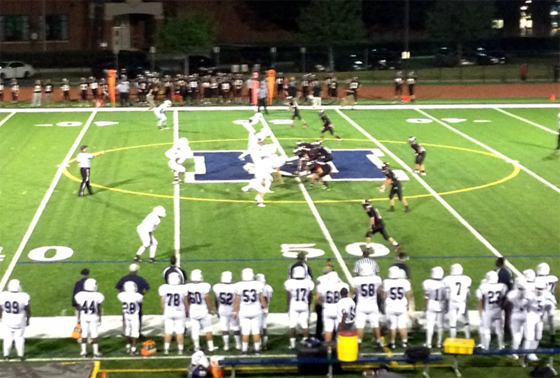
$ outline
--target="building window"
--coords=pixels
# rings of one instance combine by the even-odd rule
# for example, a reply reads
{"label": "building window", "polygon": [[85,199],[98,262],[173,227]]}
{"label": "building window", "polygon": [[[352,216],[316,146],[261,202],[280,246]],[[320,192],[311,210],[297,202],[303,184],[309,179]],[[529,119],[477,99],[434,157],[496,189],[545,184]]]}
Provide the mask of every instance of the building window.
{"label": "building window", "polygon": [[2,41],[25,41],[29,40],[29,21],[28,16],[18,15],[6,15],[1,17],[0,22],[1,31],[0,36]]}
{"label": "building window", "polygon": [[46,15],[46,26],[45,32],[46,40],[54,41],[63,40],[68,40],[68,15]]}

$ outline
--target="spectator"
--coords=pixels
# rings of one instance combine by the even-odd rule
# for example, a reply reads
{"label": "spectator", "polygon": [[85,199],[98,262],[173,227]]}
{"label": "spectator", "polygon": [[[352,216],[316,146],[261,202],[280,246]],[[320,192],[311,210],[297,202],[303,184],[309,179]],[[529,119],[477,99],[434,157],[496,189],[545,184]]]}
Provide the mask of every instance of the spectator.
{"label": "spectator", "polygon": [[186,276],[187,278],[186,272],[182,268],[177,266],[177,259],[175,255],[170,256],[170,266],[169,266],[165,268],[164,269],[162,273],[165,280],[165,282],[169,284],[168,278],[170,274],[174,272],[178,273],[181,279],[181,283],[179,284],[185,284],[186,282]]}
{"label": "spectator", "polygon": [[374,259],[369,257],[370,253],[370,249],[364,248],[362,257],[356,261],[353,271],[354,276],[358,276],[359,275],[360,267],[363,265],[371,265],[374,273],[379,276],[379,267],[375,260]]}
{"label": "spectator", "polygon": [[288,277],[289,279],[293,278],[292,275],[293,269],[297,266],[303,266],[306,272],[306,276],[305,279],[309,279],[313,280],[313,278],[312,273],[310,268],[306,263],[306,253],[304,252],[299,252],[297,256],[297,262],[295,263],[290,266],[289,271]]}
{"label": "spectator", "polygon": [[[116,287],[119,293],[124,291],[124,286],[125,282],[131,281],[136,283],[138,290],[137,292],[144,296],[150,288],[149,283],[141,276],[137,274],[139,268],[138,264],[132,263],[129,268],[129,274],[124,276],[117,282]],[[142,327],[142,318],[143,314],[142,309],[142,305],[140,305],[139,317],[140,319],[140,334]]]}
{"label": "spectator", "polygon": [[81,272],[81,279],[76,282],[74,288],[72,296],[72,307],[76,308],[77,312],[78,310],[78,304],[75,300],[75,295],[80,292],[84,290],[84,283],[89,277],[90,272],[89,269],[83,269]]}
{"label": "spectator", "polygon": [[260,83],[260,86],[258,90],[258,110],[256,111],[260,112],[261,105],[263,108],[264,106],[264,110],[267,115],[269,114],[266,106],[268,93],[267,84],[266,80],[262,80]]}

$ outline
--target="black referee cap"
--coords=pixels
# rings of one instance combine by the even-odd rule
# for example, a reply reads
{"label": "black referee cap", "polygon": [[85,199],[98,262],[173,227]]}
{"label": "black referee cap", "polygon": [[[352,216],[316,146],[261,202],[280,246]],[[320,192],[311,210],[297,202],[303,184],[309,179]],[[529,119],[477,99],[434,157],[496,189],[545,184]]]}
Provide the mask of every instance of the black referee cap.
{"label": "black referee cap", "polygon": [[82,150],[88,147],[87,145],[83,145],[79,148]]}
{"label": "black referee cap", "polygon": [[89,269],[84,269],[81,271],[81,275],[84,276],[89,276],[90,272]]}

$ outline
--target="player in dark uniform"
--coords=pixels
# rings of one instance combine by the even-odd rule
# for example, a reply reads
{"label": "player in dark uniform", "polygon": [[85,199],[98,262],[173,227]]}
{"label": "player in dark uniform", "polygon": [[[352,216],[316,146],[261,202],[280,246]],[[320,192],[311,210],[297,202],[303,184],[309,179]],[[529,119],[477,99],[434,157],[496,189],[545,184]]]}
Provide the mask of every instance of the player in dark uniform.
{"label": "player in dark uniform", "polygon": [[164,95],[166,100],[171,101],[173,100],[173,84],[169,75],[165,75],[164,80],[163,87],[164,85]]}
{"label": "player in dark uniform", "polygon": [[354,103],[357,103],[358,99],[358,93],[361,86],[360,82],[358,81],[358,77],[353,77],[351,81],[350,80],[349,88],[351,89],[353,97],[354,97]]}
{"label": "player in dark uniform", "polygon": [[48,105],[52,104],[53,100],[53,91],[54,87],[50,79],[47,79],[45,85],[44,89],[45,91],[45,101],[47,105]]}
{"label": "player in dark uniform", "polygon": [[222,101],[223,102],[230,102],[231,100],[231,91],[232,87],[231,80],[229,77],[222,77],[222,79],[220,83],[220,93]]}
{"label": "player in dark uniform", "polygon": [[398,99],[398,101],[402,101],[403,90],[402,85],[403,87],[404,80],[402,71],[397,71],[394,80],[395,87],[394,92],[394,97],[395,103]]}
{"label": "player in dark uniform", "polygon": [[68,80],[69,79],[63,78],[62,81],[61,88],[63,96],[63,100],[66,104],[67,106],[70,102],[70,84]]}
{"label": "player in dark uniform", "polygon": [[276,86],[276,96],[280,98],[284,97],[283,96],[284,90],[284,74],[281,72],[279,72],[276,76],[275,82]]}
{"label": "player in dark uniform", "polygon": [[327,181],[325,181],[325,176],[329,175],[332,169],[328,162],[323,162],[319,160],[312,160],[307,163],[307,169],[312,173],[311,180],[311,188],[314,182],[320,183],[323,185],[322,188],[324,190],[329,191],[330,189]]}
{"label": "player in dark uniform", "polygon": [[297,83],[295,79],[295,77],[291,77],[289,81],[287,90],[288,96],[289,97],[297,98],[298,89],[297,88]]}
{"label": "player in dark uniform", "polygon": [[218,79],[215,77],[211,77],[210,80],[210,86],[211,100],[212,102],[216,102],[219,94],[219,86]]}
{"label": "player in dark uniform", "polygon": [[298,105],[296,101],[292,96],[288,96],[286,104],[289,108],[289,109],[292,113],[292,125],[289,127],[292,128],[294,127],[294,122],[295,118],[297,118],[301,121],[303,122],[303,127],[305,128],[307,127],[307,123],[302,118],[300,114]]}
{"label": "player in dark uniform", "polygon": [[241,102],[242,100],[242,92],[244,84],[243,78],[242,78],[241,74],[236,74],[234,77],[233,83],[234,97],[234,101],[237,101]]}
{"label": "player in dark uniform", "polygon": [[96,79],[92,76],[90,76],[89,79],[89,86],[91,93],[92,99],[94,102],[98,99],[99,95],[99,89],[98,91],[99,85],[97,79]]}
{"label": "player in dark uniform", "polygon": [[342,139],[339,135],[334,132],[334,127],[332,123],[325,113],[324,110],[319,110],[319,115],[323,123],[323,126],[321,130],[321,140],[324,140],[324,133],[328,131],[329,133],[330,131],[331,135],[337,138],[340,143]]}
{"label": "player in dark uniform", "polygon": [[307,74],[303,75],[301,86],[301,92],[303,101],[305,102],[308,100],[309,90],[309,82],[310,74]]}
{"label": "player in dark uniform", "polygon": [[405,206],[405,212],[410,212],[406,198],[402,194],[402,185],[400,181],[396,176],[393,171],[389,169],[389,162],[383,162],[382,170],[386,178],[384,182],[381,186],[379,190],[383,193],[388,186],[391,185],[391,188],[389,196],[390,204],[391,206],[389,211],[394,211],[394,196],[397,195],[399,199]]}
{"label": "player in dark uniform", "polygon": [[415,102],[415,86],[417,78],[414,71],[410,71],[407,78],[408,90],[411,102]]}
{"label": "player in dark uniform", "polygon": [[80,81],[79,87],[80,89],[80,101],[83,107],[86,104],[88,97],[87,93],[88,89],[88,85],[87,81],[85,77],[82,77]]}
{"label": "player in dark uniform", "polygon": [[366,234],[366,241],[367,245],[366,248],[371,251],[371,236],[379,232],[383,235],[384,239],[390,242],[395,248],[395,252],[399,252],[401,248],[398,242],[388,235],[387,231],[385,230],[384,223],[380,214],[377,209],[372,206],[371,201],[366,199],[362,203],[362,207],[367,213],[370,219],[369,229]]}
{"label": "player in dark uniform", "polygon": [[103,78],[100,80],[100,84],[101,98],[103,102],[105,102],[110,100],[109,88],[107,82],[105,78]]}
{"label": "player in dark uniform", "polygon": [[211,89],[211,76],[207,75],[205,75],[202,79],[201,88],[202,86],[203,94],[203,100],[205,104],[209,104],[212,96]]}
{"label": "player in dark uniform", "polygon": [[146,104],[146,97],[148,90],[148,83],[144,75],[143,74],[139,74],[136,80],[137,100],[140,106]]}
{"label": "player in dark uniform", "polygon": [[330,80],[328,86],[329,95],[331,100],[339,98],[338,97],[338,81],[336,77],[332,72],[330,75]]}
{"label": "player in dark uniform", "polygon": [[408,137],[408,141],[415,154],[415,168],[414,173],[419,173],[424,176],[426,175],[423,163],[424,159],[425,159],[426,153],[425,149],[417,142],[414,136]]}

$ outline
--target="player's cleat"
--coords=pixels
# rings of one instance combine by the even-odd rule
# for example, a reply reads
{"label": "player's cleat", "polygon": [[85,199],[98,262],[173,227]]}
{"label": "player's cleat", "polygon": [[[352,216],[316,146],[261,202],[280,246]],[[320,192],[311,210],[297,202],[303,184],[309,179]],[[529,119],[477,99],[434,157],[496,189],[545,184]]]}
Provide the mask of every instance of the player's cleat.
{"label": "player's cleat", "polygon": [[102,357],[102,353],[100,352],[93,354],[93,358],[100,358]]}
{"label": "player's cleat", "polygon": [[395,245],[395,252],[399,252],[401,249],[401,245],[397,245],[396,247]]}
{"label": "player's cleat", "polygon": [[169,355],[169,350],[164,350],[163,354],[165,355]]}
{"label": "player's cleat", "polygon": [[78,197],[79,196],[80,197],[84,197],[84,193],[79,193]]}
{"label": "player's cleat", "polygon": [[229,345],[224,345],[223,350],[225,351],[229,351]]}
{"label": "player's cleat", "polygon": [[338,141],[339,143],[342,142],[343,138],[339,138]]}
{"label": "player's cleat", "polygon": [[438,344],[437,343],[436,348],[441,349],[442,348],[442,344]]}
{"label": "player's cleat", "polygon": [[422,176],[426,176],[426,173],[427,172],[423,171],[420,173]]}
{"label": "player's cleat", "polygon": [[87,358],[87,354],[85,353],[81,353],[80,356],[82,358]]}
{"label": "player's cleat", "polygon": [[257,206],[262,208],[263,207],[267,206],[263,203],[257,203]]}
{"label": "player's cleat", "polygon": [[140,256],[135,256],[133,260],[134,262],[138,262],[141,261],[139,257]]}
{"label": "player's cleat", "polygon": [[421,172],[417,169],[415,169],[414,172],[415,173],[417,174]]}
{"label": "player's cleat", "polygon": [[247,355],[248,354],[247,351],[242,351],[241,355],[242,354],[243,355]]}
{"label": "player's cleat", "polygon": [[245,186],[246,187],[242,187],[242,191],[246,193],[249,191],[249,187]]}
{"label": "player's cleat", "polygon": [[323,185],[322,190],[326,191],[330,191],[330,188],[325,186],[324,187]]}
{"label": "player's cleat", "polygon": [[126,353],[130,353],[131,351],[131,347],[130,346],[126,346]]}
{"label": "player's cleat", "polygon": [[395,349],[395,344],[393,343],[390,344],[390,349]]}
{"label": "player's cleat", "polygon": [[410,212],[410,208],[407,206],[405,209],[405,211],[406,213]]}
{"label": "player's cleat", "polygon": [[180,183],[180,181],[178,180],[173,180],[172,183],[174,185],[179,185]]}
{"label": "player's cleat", "polygon": [[402,346],[403,348],[407,348],[407,343],[406,342],[402,342]]}
{"label": "player's cleat", "polygon": [[150,258],[150,263],[154,263],[156,261],[155,258]]}
{"label": "player's cleat", "polygon": [[533,362],[539,361],[538,357],[534,354],[530,354],[528,355],[527,356],[527,360]]}
{"label": "player's cleat", "polygon": [[394,206],[391,206],[389,210],[387,211],[391,212],[394,212]]}
{"label": "player's cleat", "polygon": [[307,128],[308,125],[305,123],[304,122],[303,128]]}
{"label": "player's cleat", "polygon": [[513,360],[515,360],[513,361],[519,360],[519,356],[516,354],[511,354],[513,355],[509,355],[508,357]]}
{"label": "player's cleat", "polygon": [[179,355],[183,355],[183,350],[178,350],[177,354]]}
{"label": "player's cleat", "polygon": [[164,129],[160,126],[158,126],[158,130],[160,130],[160,131]]}
{"label": "player's cleat", "polygon": [[140,351],[138,349],[134,351],[129,352],[131,353],[129,354],[134,357],[134,356],[138,356],[140,355]]}
{"label": "player's cleat", "polygon": [[215,346],[211,348],[207,348],[208,352],[213,352],[218,350],[220,349],[216,346]]}

